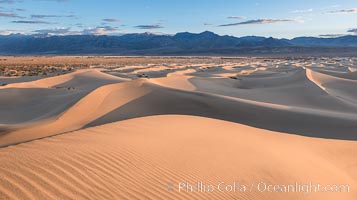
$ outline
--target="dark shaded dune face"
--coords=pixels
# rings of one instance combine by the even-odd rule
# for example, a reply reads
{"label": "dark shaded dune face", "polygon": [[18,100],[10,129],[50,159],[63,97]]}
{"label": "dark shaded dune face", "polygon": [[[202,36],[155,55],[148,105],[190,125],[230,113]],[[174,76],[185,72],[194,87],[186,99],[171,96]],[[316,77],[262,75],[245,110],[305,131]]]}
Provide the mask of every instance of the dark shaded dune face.
{"label": "dark shaded dune face", "polygon": [[322,89],[328,94],[338,99],[346,104],[353,106],[357,106],[357,92],[355,89],[357,85],[357,81],[355,80],[346,79],[338,77],[336,77],[322,73],[313,71],[309,70],[311,71],[308,71],[308,75],[309,79]]}
{"label": "dark shaded dune face", "polygon": [[357,80],[357,71],[351,72],[350,71],[346,72],[340,72],[332,71],[321,69],[312,69],[315,71],[328,75],[335,77],[346,79],[355,80]]}
{"label": "dark shaded dune face", "polygon": [[252,102],[246,100],[232,99],[216,95],[178,90],[160,87],[152,84],[144,84],[143,87],[148,88],[151,92],[142,97],[132,101],[95,120],[86,125],[89,127],[96,126],[123,120],[147,116],[175,114],[201,116],[229,121],[248,125],[265,129],[314,137],[349,140],[356,140],[357,136],[352,128],[355,126],[356,120],[346,117],[336,118],[327,112],[308,112],[308,110],[296,110],[283,107],[275,107],[270,105]]}
{"label": "dark shaded dune face", "polygon": [[304,74],[304,70],[302,69],[298,69],[300,70],[293,71],[289,73],[268,73],[268,75],[263,74],[259,76],[253,73],[242,78],[240,82],[241,87],[245,88],[254,89],[264,88],[275,87],[279,87],[283,86],[287,84],[293,84],[303,78]]}
{"label": "dark shaded dune face", "polygon": [[352,105],[346,104],[336,97],[331,95],[325,91],[318,85],[309,79],[306,75],[306,71],[302,69],[300,70],[277,76],[254,78],[249,77],[242,79],[234,80],[226,79],[192,78],[188,80],[196,87],[196,91],[227,96],[237,98],[278,105],[282,105],[290,107],[295,107],[308,108],[320,110],[325,110],[338,112],[355,113],[357,112],[357,108]]}
{"label": "dark shaded dune face", "polygon": [[249,65],[244,65],[242,66],[234,66],[233,68],[238,72],[244,70],[248,70],[253,69],[255,68]]}
{"label": "dark shaded dune face", "polygon": [[[51,89],[29,88],[11,88],[7,89],[0,89],[0,116],[7,116],[0,118],[0,124],[14,124],[35,121],[43,119],[50,118],[59,114],[64,111],[69,107],[73,105],[82,98],[86,95],[86,92],[80,91],[76,91],[65,89]],[[30,115],[25,113],[32,113]]]}
{"label": "dark shaded dune face", "polygon": [[73,105],[92,91],[102,86],[124,81],[116,77],[95,71],[83,71],[81,72],[76,72],[73,74],[68,74],[61,76],[45,78],[35,81],[16,84],[3,88],[0,88],[0,116],[7,116],[0,118],[0,124],[13,124],[28,123],[53,118],[64,112]]}
{"label": "dark shaded dune face", "polygon": [[[0,120],[0,124],[9,125],[16,125],[17,129],[7,135],[6,140],[0,141],[3,145],[70,132],[76,130],[139,117],[159,115],[192,115],[224,120],[270,130],[313,137],[336,139],[353,140],[357,138],[353,131],[357,118],[356,94],[354,90],[356,82],[352,80],[313,71],[305,67],[313,65],[307,61],[288,62],[283,60],[267,61],[267,63],[255,61],[250,64],[221,63],[199,64],[162,65],[152,64],[102,68],[82,70],[60,76],[43,79],[27,83],[11,84],[0,90],[0,103],[0,114],[9,116]],[[344,67],[335,67],[329,66],[326,70],[332,69],[342,74],[346,74]],[[148,78],[139,78],[138,74],[144,74]],[[25,112],[32,113],[25,115],[20,115]],[[37,136],[32,137],[32,133]]]}
{"label": "dark shaded dune face", "polygon": [[101,86],[114,83],[122,82],[122,80],[118,79],[115,77],[111,77],[110,75],[106,76],[106,74],[99,73],[83,72],[85,73],[78,74],[78,75],[63,83],[60,83],[53,86],[53,87],[62,88],[69,88],[71,87],[75,89],[91,91]]}
{"label": "dark shaded dune face", "polygon": [[4,127],[0,126],[0,137],[7,134],[11,132],[11,129],[8,127]]}
{"label": "dark shaded dune face", "polygon": [[4,77],[0,77],[0,89],[3,86],[5,86],[9,84],[23,82],[28,82],[40,79],[43,77],[35,76],[28,76],[30,77],[21,78],[23,77],[19,78],[14,78]]}
{"label": "dark shaded dune face", "polygon": [[[356,160],[357,146],[357,81],[353,79],[355,72],[352,67],[357,59],[313,59],[254,59],[230,60],[226,63],[220,58],[201,58],[197,61],[193,58],[182,58],[181,63],[165,62],[173,58],[162,58],[159,63],[151,63],[152,58],[147,58],[146,62],[104,66],[77,71],[63,75],[27,82],[10,84],[0,87],[0,199],[227,199],[276,200],[289,199],[332,200],[336,199],[356,200],[357,164]],[[338,184],[348,187],[349,192],[260,192],[256,188],[261,181],[270,184],[295,184]],[[249,190],[245,192],[178,192],[179,182],[217,184],[221,182],[245,184]],[[98,64],[109,58],[94,58]]]}
{"label": "dark shaded dune face", "polygon": [[328,74],[328,72],[332,73],[337,74],[349,73],[350,72],[349,67],[345,66],[338,67],[334,66],[329,67],[323,66],[319,67],[308,67],[311,69],[319,71],[319,70],[323,72],[327,72]]}

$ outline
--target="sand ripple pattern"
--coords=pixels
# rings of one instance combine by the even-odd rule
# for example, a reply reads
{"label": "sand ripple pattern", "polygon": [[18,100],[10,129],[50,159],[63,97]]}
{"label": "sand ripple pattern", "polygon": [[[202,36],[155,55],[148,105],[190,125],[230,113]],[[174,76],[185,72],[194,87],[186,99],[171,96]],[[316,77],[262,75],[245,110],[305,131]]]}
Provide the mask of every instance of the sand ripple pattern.
{"label": "sand ripple pattern", "polygon": [[[243,181],[256,183],[260,180],[273,181],[285,181],[289,180],[304,181],[312,179],[325,183],[332,182],[341,182],[352,185],[356,185],[356,162],[351,159],[357,151],[353,142],[315,140],[289,135],[280,138],[280,133],[276,133],[222,121],[199,117],[170,115],[140,118],[101,126],[70,133],[1,149],[0,154],[0,199],[7,199],[274,199],[278,198],[301,199],[305,194],[266,194],[258,192],[234,193],[224,193],[216,191],[212,193],[196,192],[178,192],[177,185],[173,192],[167,189],[167,183],[176,184],[183,181],[194,183],[201,180],[205,183],[216,184],[220,182]],[[347,194],[311,195],[311,200],[315,197],[352,199],[357,197],[356,191]],[[337,162],[331,163],[336,152],[345,155]],[[302,156],[291,158],[291,154],[297,155],[297,149]],[[306,162],[310,163],[309,170],[305,170]],[[275,166],[276,161],[280,163],[281,169]],[[330,145],[334,145],[334,151],[329,151]],[[284,149],[284,153],[276,154],[280,149]],[[274,146],[274,149],[267,150],[267,146]]]}
{"label": "sand ripple pattern", "polygon": [[[65,75],[27,80],[14,80],[0,87],[0,199],[201,199],[357,199],[357,192],[329,194],[272,193],[268,194],[257,192],[232,193],[178,192],[176,184],[183,181],[194,183],[200,181],[211,184],[239,181],[256,184],[261,180],[282,184],[292,181],[305,182],[312,180],[324,184],[348,184],[353,188],[357,187],[357,144],[357,79],[355,62],[351,59],[243,59],[239,62],[232,62],[214,58],[211,63],[161,64],[143,64],[105,67],[80,70]],[[167,187],[168,183],[175,185],[172,192]]]}

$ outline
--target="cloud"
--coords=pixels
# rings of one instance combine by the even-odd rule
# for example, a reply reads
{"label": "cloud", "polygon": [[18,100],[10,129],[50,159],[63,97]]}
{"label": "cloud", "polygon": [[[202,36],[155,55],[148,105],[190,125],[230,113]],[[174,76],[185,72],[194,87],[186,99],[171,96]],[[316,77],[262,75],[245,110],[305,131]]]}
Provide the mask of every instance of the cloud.
{"label": "cloud", "polygon": [[78,18],[77,15],[71,14],[72,15],[67,15],[63,17],[72,18]]}
{"label": "cloud", "polygon": [[350,29],[346,32],[351,33],[357,34],[357,28],[352,28],[354,29]]}
{"label": "cloud", "polygon": [[313,10],[311,7],[310,9],[300,10],[294,10],[290,12],[296,14],[308,13],[313,12]]}
{"label": "cloud", "polygon": [[[15,18],[26,18],[21,16],[20,16],[12,11],[8,10],[9,11],[5,11],[4,7],[0,7],[0,17]],[[18,11],[20,10],[15,9]]]}
{"label": "cloud", "polygon": [[111,23],[115,23],[120,22],[120,19],[112,18],[105,18],[107,19],[102,19],[102,21]]}
{"label": "cloud", "polygon": [[226,18],[230,19],[244,19],[247,17],[243,16],[230,16]]}
{"label": "cloud", "polygon": [[15,18],[24,18],[26,17],[22,17],[14,13],[10,13],[2,12],[0,10],[0,17]]}
{"label": "cloud", "polygon": [[139,26],[135,26],[135,28],[142,29],[158,29],[165,28],[163,26],[159,25],[137,25]]}
{"label": "cloud", "polygon": [[56,28],[54,29],[43,29],[32,31],[36,34],[51,35],[68,35],[72,33],[70,30],[70,28]]}
{"label": "cloud", "polygon": [[83,35],[105,35],[118,32],[120,30],[116,27],[106,26],[102,26],[98,27],[90,28],[85,28],[82,32]]}
{"label": "cloud", "polygon": [[219,25],[220,27],[231,26],[247,25],[258,24],[268,24],[284,22],[295,22],[298,20],[292,19],[257,19],[255,20],[250,20],[242,22],[236,23],[227,24]]}
{"label": "cloud", "polygon": [[37,20],[21,20],[19,21],[12,21],[12,23],[25,24],[51,24],[50,22]]}
{"label": "cloud", "polygon": [[23,34],[23,32],[16,30],[7,29],[5,30],[0,30],[0,35],[4,35],[17,34]]}
{"label": "cloud", "polygon": [[39,19],[48,18],[58,18],[65,17],[72,18],[76,18],[76,15],[64,15],[66,16],[58,15],[49,15],[37,14],[33,14],[35,15],[31,15],[31,19],[32,18],[36,19],[35,18]]}
{"label": "cloud", "polygon": [[2,3],[13,4],[11,3],[21,2],[21,0],[0,0],[0,4]]}
{"label": "cloud", "polygon": [[71,30],[71,28],[63,28],[45,29],[41,29],[33,31],[31,31],[35,34],[43,35],[48,36],[58,35],[62,36],[67,35],[107,35],[115,33],[116,33],[120,30],[116,27],[106,26],[99,26],[97,27],[89,27],[85,28],[82,30]]}
{"label": "cloud", "polygon": [[350,9],[346,9],[338,10],[330,11],[327,13],[334,14],[339,14],[346,13],[344,14],[353,13],[357,13],[357,8],[354,8]]}
{"label": "cloud", "polygon": [[319,37],[330,38],[335,38],[339,37],[346,36],[346,34],[322,34],[324,35],[319,35]]}
{"label": "cloud", "polygon": [[57,18],[62,16],[56,15],[42,15],[36,14],[38,15],[31,15],[31,18]]}
{"label": "cloud", "polygon": [[205,23],[202,25],[207,26],[211,26],[213,24],[209,23]]}
{"label": "cloud", "polygon": [[78,23],[74,24],[74,26],[81,28],[84,26],[82,23]]}

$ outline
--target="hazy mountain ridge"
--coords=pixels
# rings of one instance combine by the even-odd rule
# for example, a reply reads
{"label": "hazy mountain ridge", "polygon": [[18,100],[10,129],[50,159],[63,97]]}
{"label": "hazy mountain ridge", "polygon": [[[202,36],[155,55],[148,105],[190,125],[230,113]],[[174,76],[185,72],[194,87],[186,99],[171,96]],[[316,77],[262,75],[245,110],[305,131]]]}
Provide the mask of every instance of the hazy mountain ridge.
{"label": "hazy mountain ridge", "polygon": [[208,31],[196,34],[185,32],[174,35],[157,35],[148,33],[138,34],[128,34],[120,36],[71,35],[69,36],[52,36],[22,35],[18,34],[5,36],[0,36],[0,54],[6,55],[37,54],[102,54],[125,55],[175,55],[214,54],[231,55],[229,54],[260,53],[308,53],[314,50],[325,52],[341,52],[341,49],[351,52],[357,52],[357,36],[346,36],[334,38],[299,37],[290,40],[252,36],[241,37],[223,36],[218,35],[212,32]]}

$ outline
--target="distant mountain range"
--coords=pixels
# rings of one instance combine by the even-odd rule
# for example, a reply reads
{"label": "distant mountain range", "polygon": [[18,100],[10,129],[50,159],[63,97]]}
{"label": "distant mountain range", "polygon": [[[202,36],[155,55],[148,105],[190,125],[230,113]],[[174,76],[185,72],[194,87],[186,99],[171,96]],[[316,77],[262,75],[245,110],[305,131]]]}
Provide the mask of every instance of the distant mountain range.
{"label": "distant mountain range", "polygon": [[207,31],[197,34],[185,32],[174,35],[158,35],[149,33],[137,34],[128,34],[120,36],[70,35],[72,36],[54,36],[24,35],[16,34],[4,36],[0,36],[0,55],[82,55],[86,54],[109,55],[261,55],[275,55],[304,54],[308,55],[313,54],[357,54],[357,36],[346,36],[334,38],[300,37],[292,39],[281,39],[252,36],[243,37],[223,36],[218,35],[212,32]]}

